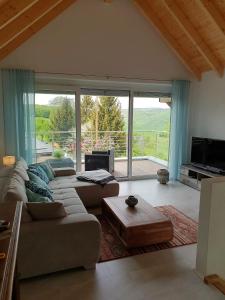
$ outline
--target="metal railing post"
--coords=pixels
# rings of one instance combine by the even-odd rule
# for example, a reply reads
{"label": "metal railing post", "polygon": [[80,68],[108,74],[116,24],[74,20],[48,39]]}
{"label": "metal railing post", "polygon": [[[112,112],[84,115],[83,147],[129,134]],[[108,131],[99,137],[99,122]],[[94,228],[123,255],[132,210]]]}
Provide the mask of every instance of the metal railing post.
{"label": "metal railing post", "polygon": [[78,88],[76,89],[75,98],[75,102],[76,120],[76,167],[77,171],[81,171],[81,119],[80,102],[80,89]]}
{"label": "metal railing post", "polygon": [[131,179],[132,175],[132,149],[133,145],[132,141],[133,133],[133,108],[134,100],[133,91],[130,91],[129,98],[129,105],[128,122],[128,162],[127,167],[128,179]]}

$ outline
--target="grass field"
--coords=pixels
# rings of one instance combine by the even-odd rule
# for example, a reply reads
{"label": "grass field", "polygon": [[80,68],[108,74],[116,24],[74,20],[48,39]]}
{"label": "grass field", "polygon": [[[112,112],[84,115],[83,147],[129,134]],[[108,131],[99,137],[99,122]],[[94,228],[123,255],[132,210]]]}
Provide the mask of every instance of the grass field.
{"label": "grass field", "polygon": [[[170,109],[150,108],[145,109],[141,108],[135,108],[133,114],[133,157],[142,156],[151,156],[156,157],[163,160],[168,160],[169,139],[170,123]],[[128,128],[128,122],[127,118],[128,114],[127,109],[122,111],[124,117],[125,123],[125,127]]]}
{"label": "grass field", "polygon": [[[165,131],[169,131],[170,125],[170,109],[152,108],[135,108],[133,114],[133,130],[136,131],[140,130],[141,131],[146,130]],[[128,111],[124,109],[122,109],[122,113],[124,118],[125,124],[125,129],[127,129],[128,125]]]}

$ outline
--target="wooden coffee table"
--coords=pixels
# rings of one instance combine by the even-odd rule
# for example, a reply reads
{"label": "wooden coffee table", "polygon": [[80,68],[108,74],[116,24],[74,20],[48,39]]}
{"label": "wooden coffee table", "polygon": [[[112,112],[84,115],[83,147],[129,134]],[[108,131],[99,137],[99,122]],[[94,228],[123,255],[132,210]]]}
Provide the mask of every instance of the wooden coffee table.
{"label": "wooden coffee table", "polygon": [[129,248],[136,247],[165,242],[171,240],[173,237],[173,226],[170,220],[151,205],[144,200],[140,196],[136,195],[134,196],[138,198],[138,203],[136,207],[132,208],[128,207],[124,200],[129,196],[109,197],[103,199],[103,213],[107,218],[110,223],[126,247]]}

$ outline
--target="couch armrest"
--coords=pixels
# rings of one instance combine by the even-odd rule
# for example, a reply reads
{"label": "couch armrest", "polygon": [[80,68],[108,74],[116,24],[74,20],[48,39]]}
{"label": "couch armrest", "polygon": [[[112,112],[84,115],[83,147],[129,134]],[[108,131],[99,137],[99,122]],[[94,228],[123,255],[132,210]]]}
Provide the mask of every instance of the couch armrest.
{"label": "couch armrest", "polygon": [[93,265],[98,261],[100,253],[101,226],[95,216],[85,213],[83,214],[74,214],[66,216],[65,218],[45,221],[34,221],[26,224],[22,224],[21,228],[18,255],[18,267],[22,278],[26,278],[81,266]]}
{"label": "couch armrest", "polygon": [[66,176],[76,175],[76,172],[74,168],[69,167],[65,167],[63,168],[53,168],[55,175],[55,177]]}

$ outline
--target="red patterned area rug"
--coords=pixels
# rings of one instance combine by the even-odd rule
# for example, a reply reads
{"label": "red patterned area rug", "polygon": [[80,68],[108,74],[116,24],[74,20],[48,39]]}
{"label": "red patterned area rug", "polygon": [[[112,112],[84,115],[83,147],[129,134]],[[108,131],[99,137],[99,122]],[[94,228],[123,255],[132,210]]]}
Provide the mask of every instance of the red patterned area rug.
{"label": "red patterned area rug", "polygon": [[101,224],[103,233],[101,247],[101,254],[99,262],[103,262],[107,261],[121,258],[141,254],[176,247],[197,243],[197,237],[198,223],[185,215],[169,204],[168,206],[154,207],[158,210],[169,218],[170,218],[173,224],[174,230],[174,236],[172,240],[168,242],[130,249],[126,249],[121,241],[108,222],[106,218],[102,215],[97,217]]}

